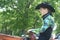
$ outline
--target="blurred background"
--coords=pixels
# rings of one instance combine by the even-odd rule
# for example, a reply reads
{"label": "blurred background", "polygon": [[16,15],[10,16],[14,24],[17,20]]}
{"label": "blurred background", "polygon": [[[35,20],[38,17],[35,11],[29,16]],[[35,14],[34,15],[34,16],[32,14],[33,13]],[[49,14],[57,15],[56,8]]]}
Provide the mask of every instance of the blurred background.
{"label": "blurred background", "polygon": [[0,0],[0,33],[2,33],[11,35],[22,36],[20,35],[25,34],[27,30],[34,28],[40,28],[42,25],[42,21],[41,16],[38,10],[35,10],[35,7],[42,2],[46,2],[44,1],[48,2],[55,8],[56,12],[54,13],[53,14],[55,20],[56,26],[55,24],[56,28],[55,26],[54,31],[53,33],[58,34],[56,33],[60,33],[60,0]]}

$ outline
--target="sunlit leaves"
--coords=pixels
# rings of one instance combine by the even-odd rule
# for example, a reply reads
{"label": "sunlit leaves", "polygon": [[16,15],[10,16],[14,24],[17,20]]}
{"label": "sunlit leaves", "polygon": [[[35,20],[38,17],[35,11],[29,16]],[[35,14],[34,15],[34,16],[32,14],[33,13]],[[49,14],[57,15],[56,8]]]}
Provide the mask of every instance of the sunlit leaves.
{"label": "sunlit leaves", "polygon": [[[60,12],[60,1],[58,0],[59,1],[55,0],[0,0],[0,31],[3,33],[14,35],[19,35],[23,33],[25,32],[23,31],[26,31],[31,28],[37,28],[41,27],[42,23],[42,21],[40,13],[38,10],[35,10],[36,5],[37,5],[42,2],[46,1],[50,3],[51,5],[52,3],[52,5],[56,10],[55,14],[56,13],[55,15],[54,13],[55,20],[58,24],[57,31],[56,31],[58,34],[60,27],[59,28],[60,24],[60,18],[59,20],[60,14],[59,16]],[[9,32],[10,32],[10,33],[9,34]]]}

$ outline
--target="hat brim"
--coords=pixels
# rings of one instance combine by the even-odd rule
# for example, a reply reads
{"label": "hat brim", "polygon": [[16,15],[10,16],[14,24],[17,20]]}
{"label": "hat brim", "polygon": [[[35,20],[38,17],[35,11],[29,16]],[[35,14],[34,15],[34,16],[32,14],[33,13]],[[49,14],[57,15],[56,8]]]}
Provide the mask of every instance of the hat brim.
{"label": "hat brim", "polygon": [[48,8],[51,12],[55,12],[55,10],[52,6],[47,4],[42,3],[38,5],[37,5],[35,9],[39,9],[38,10],[41,8]]}

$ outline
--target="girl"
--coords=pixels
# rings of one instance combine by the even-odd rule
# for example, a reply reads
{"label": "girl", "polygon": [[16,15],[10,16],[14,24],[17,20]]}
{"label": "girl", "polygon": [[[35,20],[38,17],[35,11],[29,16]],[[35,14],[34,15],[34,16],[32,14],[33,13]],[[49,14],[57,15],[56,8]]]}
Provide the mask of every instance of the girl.
{"label": "girl", "polygon": [[49,3],[45,2],[43,3],[42,3],[38,5],[37,5],[35,9],[37,9],[41,12],[43,20],[43,25],[42,25],[39,35],[40,33],[39,38],[38,40],[49,40],[51,36],[52,31],[54,27],[54,19],[52,13],[56,11],[55,10]]}

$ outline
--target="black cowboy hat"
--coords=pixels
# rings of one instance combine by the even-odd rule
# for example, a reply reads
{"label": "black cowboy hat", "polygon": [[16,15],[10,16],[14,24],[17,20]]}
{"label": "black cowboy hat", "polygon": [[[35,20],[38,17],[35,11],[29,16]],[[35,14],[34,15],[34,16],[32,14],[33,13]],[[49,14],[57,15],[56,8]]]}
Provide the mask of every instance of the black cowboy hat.
{"label": "black cowboy hat", "polygon": [[49,3],[45,2],[44,3],[38,4],[35,9],[46,8],[48,8],[51,12],[55,12],[55,10]]}

